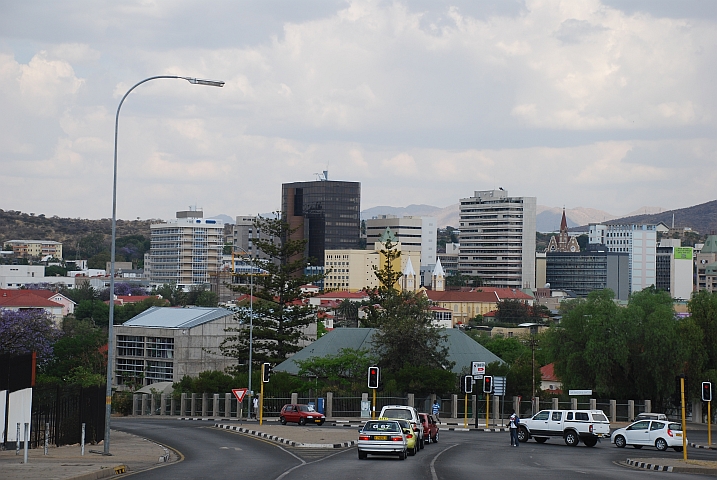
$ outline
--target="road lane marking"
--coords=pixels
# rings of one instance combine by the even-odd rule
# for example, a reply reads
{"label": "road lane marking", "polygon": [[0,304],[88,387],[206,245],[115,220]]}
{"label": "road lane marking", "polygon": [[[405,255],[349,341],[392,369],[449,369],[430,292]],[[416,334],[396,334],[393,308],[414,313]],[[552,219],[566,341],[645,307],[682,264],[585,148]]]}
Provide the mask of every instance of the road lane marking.
{"label": "road lane marking", "polygon": [[435,463],[438,457],[443,453],[451,448],[452,448],[458,445],[459,444],[454,444],[450,446],[449,446],[437,454],[435,456],[431,462],[430,465],[430,470],[432,475],[432,479],[434,480],[438,480],[438,477],[436,473],[435,467]]}

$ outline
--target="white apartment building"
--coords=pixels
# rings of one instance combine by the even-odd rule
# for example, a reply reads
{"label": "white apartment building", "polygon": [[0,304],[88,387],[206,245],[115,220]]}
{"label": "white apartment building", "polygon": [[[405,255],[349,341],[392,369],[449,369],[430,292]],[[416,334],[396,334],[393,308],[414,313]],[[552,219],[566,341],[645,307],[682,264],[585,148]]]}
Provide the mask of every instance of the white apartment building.
{"label": "white apartment building", "polygon": [[474,197],[460,199],[460,222],[458,270],[461,275],[480,276],[486,285],[498,287],[519,288],[534,288],[535,277],[536,213],[536,197],[509,197],[507,190],[474,191]]}
{"label": "white apartment building", "polygon": [[623,252],[629,254],[629,275],[630,293],[639,291],[657,283],[656,266],[657,225],[649,225],[627,224],[620,225],[610,224],[589,224],[589,244],[601,244],[607,247],[609,252]]}
{"label": "white apartment building", "polygon": [[437,221],[435,217],[422,217],[410,216],[398,217],[394,215],[382,215],[366,220],[366,228],[367,244],[370,245],[378,241],[388,227],[397,240],[401,242],[402,251],[417,251],[421,253],[421,266],[433,268],[436,263]]}
{"label": "white apartment building", "polygon": [[662,239],[657,246],[656,253],[656,288],[669,292],[673,299],[690,300],[693,289],[693,270],[694,264],[692,247],[682,247],[680,239]]}
{"label": "white apartment building", "polygon": [[151,225],[151,241],[149,261],[150,282],[155,285],[174,284],[186,289],[196,286],[209,284],[210,280],[209,274],[217,272],[221,266],[224,224],[222,220],[204,219],[202,211],[197,210],[177,212],[177,218],[164,223]]}
{"label": "white apartment building", "polygon": [[19,289],[28,285],[44,284],[53,285],[63,285],[72,288],[75,286],[75,279],[71,277],[45,276],[45,266],[41,265],[0,265],[0,289]]}

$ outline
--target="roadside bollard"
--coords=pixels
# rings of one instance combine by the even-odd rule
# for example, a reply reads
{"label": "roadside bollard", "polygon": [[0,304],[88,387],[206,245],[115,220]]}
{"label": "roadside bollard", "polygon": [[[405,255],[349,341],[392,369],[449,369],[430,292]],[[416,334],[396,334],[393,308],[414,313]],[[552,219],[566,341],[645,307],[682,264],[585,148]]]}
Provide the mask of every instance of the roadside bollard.
{"label": "roadside bollard", "polygon": [[24,431],[24,454],[23,463],[26,464],[28,463],[28,459],[29,429],[29,423],[25,423],[24,426],[25,426]]}
{"label": "roadside bollard", "polygon": [[48,455],[48,451],[49,433],[49,423],[46,423],[45,426],[44,446],[44,456]]}
{"label": "roadside bollard", "polygon": [[84,456],[85,452],[85,440],[86,424],[82,422],[81,435],[81,455]]}
{"label": "roadside bollard", "polygon": [[20,436],[21,430],[20,423],[17,423],[16,442],[16,456],[19,456],[20,452]]}

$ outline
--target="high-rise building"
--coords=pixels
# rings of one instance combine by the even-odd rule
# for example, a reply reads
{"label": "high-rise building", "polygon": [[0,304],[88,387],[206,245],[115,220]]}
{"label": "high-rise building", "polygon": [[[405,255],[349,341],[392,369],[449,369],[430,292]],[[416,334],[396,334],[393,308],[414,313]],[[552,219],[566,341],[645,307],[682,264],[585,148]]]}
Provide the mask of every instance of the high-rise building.
{"label": "high-rise building", "polygon": [[393,215],[380,215],[365,221],[366,229],[367,244],[370,245],[378,240],[388,227],[402,246],[403,252],[420,252],[421,262],[419,276],[419,284],[431,285],[431,274],[436,263],[437,255],[437,220],[433,217],[406,216],[400,217]]}
{"label": "high-rise building", "polygon": [[323,266],[326,250],[347,249],[358,248],[360,235],[360,182],[332,181],[326,179],[316,181],[287,183],[282,185],[282,214],[292,229],[297,229],[289,239],[307,239],[305,255],[313,265]]}
{"label": "high-rise building", "polygon": [[696,269],[696,279],[695,290],[700,290],[717,291],[717,276],[714,275],[717,273],[717,235],[709,235],[706,239],[704,244],[700,247],[695,255]]}
{"label": "high-rise building", "polygon": [[650,286],[656,285],[656,259],[657,225],[627,224],[589,224],[589,245],[603,244],[609,252],[615,252],[628,253],[630,266],[630,293],[640,291]]}
{"label": "high-rise building", "polygon": [[254,245],[254,241],[260,239],[275,242],[274,238],[256,228],[255,223],[257,216],[237,216],[235,224],[233,228],[233,250],[235,254],[242,256],[249,256],[260,259],[266,259],[269,257]]}
{"label": "high-rise building", "polygon": [[458,270],[461,275],[479,276],[486,285],[499,287],[522,288],[533,288],[535,279],[536,217],[536,197],[509,197],[507,191],[500,189],[485,191],[475,191],[474,197],[460,199],[460,229],[459,240],[460,244]]}
{"label": "high-rise building", "polygon": [[204,219],[202,210],[178,211],[175,219],[164,223],[151,225],[150,268],[151,275],[150,280],[152,284],[175,284],[185,289],[210,283],[209,272],[217,272],[221,264],[223,245],[223,220]]}
{"label": "high-rise building", "polygon": [[663,239],[658,244],[656,250],[656,280],[655,287],[670,293],[672,298],[684,300],[689,300],[693,290],[693,269],[694,263],[692,247],[681,247],[681,239]]}

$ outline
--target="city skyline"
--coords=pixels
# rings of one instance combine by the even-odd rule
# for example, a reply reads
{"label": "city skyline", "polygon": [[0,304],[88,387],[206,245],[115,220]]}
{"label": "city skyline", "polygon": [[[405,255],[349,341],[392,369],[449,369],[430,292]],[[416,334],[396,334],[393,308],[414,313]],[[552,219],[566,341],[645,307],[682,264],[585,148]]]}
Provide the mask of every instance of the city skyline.
{"label": "city skyline", "polygon": [[515,195],[537,197],[539,205],[594,208],[620,215],[651,205],[671,210],[714,200],[716,138],[713,88],[717,74],[711,61],[717,51],[717,6],[703,2],[619,1],[552,2],[487,0],[444,2],[323,1],[310,4],[217,1],[207,5],[184,2],[72,2],[64,4],[7,3],[0,21],[0,106],[5,114],[0,121],[0,208],[68,217],[107,218],[111,213],[112,147],[115,113],[120,97],[133,83],[152,75],[176,74],[227,81],[223,89],[197,88],[185,82],[162,80],[138,88],[125,103],[119,128],[118,218],[170,218],[177,206],[198,205],[210,214],[242,215],[280,209],[281,183],[315,180],[318,173],[328,169],[329,179],[362,182],[362,210],[381,205],[451,205],[475,191],[505,188]]}

